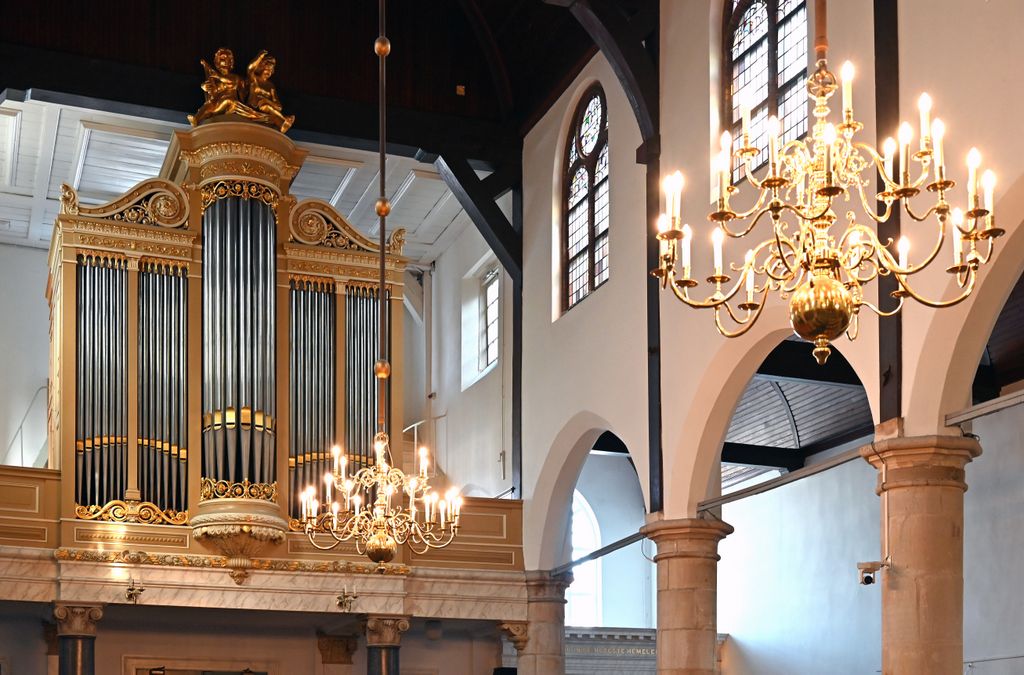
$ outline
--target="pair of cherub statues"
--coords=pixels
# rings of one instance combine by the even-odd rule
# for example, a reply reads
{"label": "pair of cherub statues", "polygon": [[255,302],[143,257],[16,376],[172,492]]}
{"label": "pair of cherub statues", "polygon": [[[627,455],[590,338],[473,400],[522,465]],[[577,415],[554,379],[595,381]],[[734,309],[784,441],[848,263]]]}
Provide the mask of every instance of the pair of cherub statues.
{"label": "pair of cherub statues", "polygon": [[212,67],[204,60],[200,60],[206,73],[206,79],[201,87],[205,93],[205,102],[194,115],[189,115],[188,120],[194,127],[209,118],[220,115],[233,115],[275,127],[285,133],[294,123],[294,116],[285,116],[274,86],[271,80],[277,61],[264,50],[248,66],[246,79],[233,72],[234,56],[231,50],[222,47],[215,53]]}

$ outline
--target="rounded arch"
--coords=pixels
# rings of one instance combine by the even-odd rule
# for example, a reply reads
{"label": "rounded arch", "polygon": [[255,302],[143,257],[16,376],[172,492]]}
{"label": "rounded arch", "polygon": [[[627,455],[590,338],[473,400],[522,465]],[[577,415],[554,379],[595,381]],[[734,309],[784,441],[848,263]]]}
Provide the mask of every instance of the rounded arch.
{"label": "rounded arch", "polygon": [[[1024,228],[1020,224],[1024,217],[1024,175],[1010,186],[996,204],[996,214],[1004,214],[1001,221],[1013,223],[1007,230],[1007,235],[997,242],[999,249],[990,262],[982,269],[973,294],[961,304],[951,309],[934,310],[920,344],[911,348],[919,355],[927,355],[929,367],[916,369],[908,380],[909,396],[905,392],[904,405],[905,430],[908,435],[942,433],[945,429],[945,415],[970,405],[973,379],[983,352],[1003,306],[1024,270]],[[956,290],[954,280],[949,280],[946,292],[951,296]]]}
{"label": "rounded arch", "polygon": [[[717,349],[707,362],[695,388],[696,394],[685,412],[682,436],[665,445],[674,453],[671,464],[667,461],[665,505],[666,514],[672,517],[692,517],[697,515],[698,504],[709,496],[718,474],[722,446],[735,410],[750,380],[770,352],[784,339],[792,334],[787,309],[782,303],[775,303],[765,309],[757,325],[746,335],[735,339],[719,338]],[[863,374],[866,358],[855,350],[856,357],[845,354],[861,382],[867,382]],[[869,394],[872,417],[877,420],[876,403]]]}
{"label": "rounded arch", "polygon": [[555,437],[543,465],[540,470],[533,494],[525,506],[526,531],[541,532],[540,539],[527,543],[526,559],[527,569],[550,569],[570,560],[569,539],[572,497],[583,465],[599,437],[606,431],[611,430],[611,425],[606,419],[589,411],[580,411],[570,418]]}

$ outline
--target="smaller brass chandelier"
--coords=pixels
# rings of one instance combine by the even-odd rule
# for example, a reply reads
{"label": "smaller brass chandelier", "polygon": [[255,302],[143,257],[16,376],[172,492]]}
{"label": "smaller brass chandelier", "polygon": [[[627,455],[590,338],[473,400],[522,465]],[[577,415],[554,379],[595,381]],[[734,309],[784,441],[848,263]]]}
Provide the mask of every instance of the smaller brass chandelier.
{"label": "smaller brass chandelier", "polygon": [[[663,179],[667,209],[658,222],[659,267],[651,272],[684,303],[694,308],[713,308],[717,330],[728,338],[744,334],[756,323],[772,290],[789,301],[790,324],[798,336],[814,344],[813,355],[823,365],[831,352],[830,344],[845,332],[850,340],[857,338],[859,309],[866,307],[883,317],[898,313],[907,297],[933,308],[949,307],[965,300],[973,291],[979,267],[990,260],[995,239],[1005,232],[995,226],[993,208],[994,172],[979,173],[981,157],[976,148],[968,153],[967,209],[951,208],[946,195],[956,184],[947,177],[943,143],[945,126],[940,119],[931,120],[932,99],[925,93],[919,98],[920,142],[918,150],[910,148],[915,130],[905,121],[899,128],[897,140],[886,139],[880,152],[853,137],[864,126],[854,119],[852,97],[853,65],[848,62],[840,69],[843,105],[840,124],[828,123],[829,100],[839,87],[826,62],[825,0],[816,0],[816,71],[808,78],[807,90],[814,102],[811,138],[780,143],[780,121],[773,116],[768,122],[768,165],[764,177],[755,178],[753,163],[760,151],[751,142],[749,109],[741,105],[742,135],[737,149],[728,131],[721,135],[721,151],[712,163],[717,183],[717,199],[708,219],[713,225],[713,274],[706,279],[711,291],[703,300],[689,295],[700,283],[693,278],[691,264],[692,229],[683,223],[680,206],[683,178],[679,171]],[[902,206],[913,221],[924,222],[934,216],[937,223],[936,241],[919,265],[909,262],[909,239],[882,240],[869,222],[884,223]],[[953,239],[952,263],[945,271],[954,276],[960,289],[956,297],[935,300],[913,289],[911,278],[934,263],[947,235],[947,222]],[[748,250],[742,265],[730,264],[728,271],[737,273],[735,283],[723,267],[722,252],[725,237],[740,239],[749,235],[765,216],[771,222],[768,236]],[[863,286],[881,275],[896,279],[895,308],[886,311],[864,298]],[[737,210],[731,203],[740,190],[731,181],[734,160],[758,197],[748,210]],[[852,209],[846,212],[845,229],[836,233],[838,198],[857,199],[868,220],[860,221]],[[911,208],[911,200],[925,189],[936,196],[933,205],[921,215]],[[877,213],[868,194],[876,170],[885,186],[873,199],[883,205]]]}
{"label": "smaller brass chandelier", "polygon": [[353,541],[359,554],[365,555],[381,569],[396,556],[398,545],[408,545],[417,553],[449,545],[457,534],[463,501],[457,490],[451,488],[442,499],[430,486],[428,474],[429,458],[426,448],[419,448],[419,475],[407,476],[391,459],[389,436],[386,431],[388,386],[391,368],[387,359],[386,250],[386,220],[391,208],[386,192],[386,58],[390,52],[390,43],[385,33],[385,0],[379,0],[379,36],[373,45],[379,64],[379,194],[376,204],[376,212],[379,218],[379,276],[378,280],[379,356],[373,367],[377,385],[377,431],[373,439],[375,462],[349,471],[349,458],[337,445],[332,449],[333,469],[324,475],[323,501],[318,500],[315,486],[307,486],[300,496],[302,526],[311,544],[322,551],[332,549],[345,541]]}

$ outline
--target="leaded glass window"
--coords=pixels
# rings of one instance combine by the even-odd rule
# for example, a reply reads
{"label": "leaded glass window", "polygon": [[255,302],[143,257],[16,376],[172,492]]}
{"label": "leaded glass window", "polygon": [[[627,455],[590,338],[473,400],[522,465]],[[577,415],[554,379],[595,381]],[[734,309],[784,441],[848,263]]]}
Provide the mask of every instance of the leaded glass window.
{"label": "leaded glass window", "polygon": [[[806,136],[808,128],[809,102],[805,86],[808,60],[807,9],[805,0],[734,0],[726,3],[723,40],[725,61],[723,89],[722,128],[731,130],[734,140],[734,149],[741,146],[741,102],[751,109],[750,144],[760,150],[752,165],[758,168],[767,162],[767,120],[774,115],[780,119],[783,143]],[[733,181],[741,179],[739,162],[734,162]]]}
{"label": "leaded glass window", "polygon": [[566,309],[571,308],[609,278],[608,260],[610,211],[609,194],[610,188],[607,134],[608,130],[608,113],[605,97],[600,87],[596,84],[585,93],[575,113],[567,142],[565,171],[563,260],[564,304]]}

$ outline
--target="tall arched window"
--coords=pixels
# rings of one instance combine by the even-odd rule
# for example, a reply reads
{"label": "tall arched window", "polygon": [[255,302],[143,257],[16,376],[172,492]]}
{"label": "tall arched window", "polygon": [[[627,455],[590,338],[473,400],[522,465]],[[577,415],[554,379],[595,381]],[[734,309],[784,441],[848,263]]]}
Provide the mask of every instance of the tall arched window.
{"label": "tall arched window", "polygon": [[[566,593],[565,625],[588,627],[600,626],[602,621],[601,570],[600,558],[581,564],[573,569],[573,581]],[[571,528],[571,556],[574,560],[593,552],[601,547],[601,538],[599,525],[592,508],[580,492],[576,490],[573,494]]]}
{"label": "tall arched window", "polygon": [[574,115],[566,145],[564,180],[563,276],[564,308],[571,308],[608,279],[609,231],[610,212],[609,203],[608,114],[605,97],[600,86],[595,84],[584,95]]}
{"label": "tall arched window", "polygon": [[[731,130],[734,140],[734,148],[740,147],[741,119],[740,104],[745,103],[751,110],[750,143],[761,150],[753,164],[757,168],[767,162],[767,122],[770,116],[777,116],[781,123],[783,143],[805,136],[808,126],[808,95],[805,87],[807,74],[807,9],[805,0],[727,0],[723,23],[723,105],[721,115],[722,128]],[[738,180],[741,174],[734,170],[734,180]]]}

